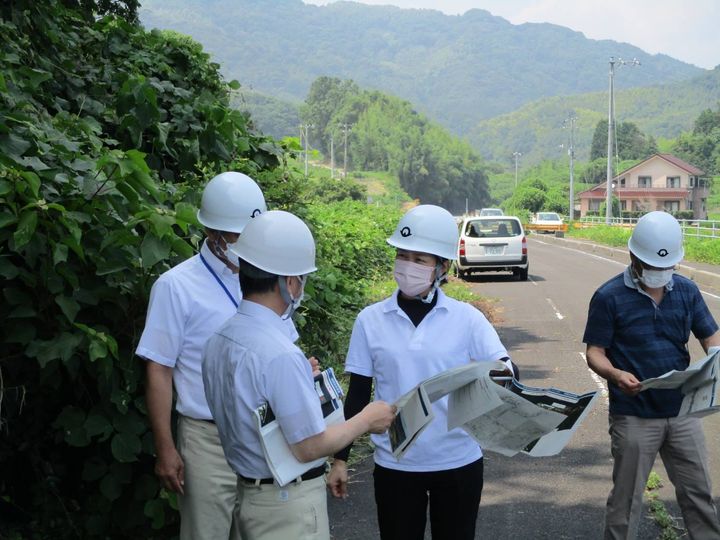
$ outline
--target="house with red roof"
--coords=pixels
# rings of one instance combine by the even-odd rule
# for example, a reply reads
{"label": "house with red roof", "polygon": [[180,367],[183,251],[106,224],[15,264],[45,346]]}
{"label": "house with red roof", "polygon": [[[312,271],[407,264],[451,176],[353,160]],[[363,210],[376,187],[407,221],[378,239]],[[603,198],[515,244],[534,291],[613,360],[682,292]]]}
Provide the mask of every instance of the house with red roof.
{"label": "house with red roof", "polygon": [[[655,154],[617,175],[611,183],[612,194],[618,198],[622,211],[646,212],[661,210],[673,213],[681,211],[692,211],[694,219],[707,219],[706,200],[709,193],[709,180],[703,171],[671,154]],[[589,212],[598,212],[602,203],[606,200],[606,181],[586,191],[579,193],[581,218]]]}

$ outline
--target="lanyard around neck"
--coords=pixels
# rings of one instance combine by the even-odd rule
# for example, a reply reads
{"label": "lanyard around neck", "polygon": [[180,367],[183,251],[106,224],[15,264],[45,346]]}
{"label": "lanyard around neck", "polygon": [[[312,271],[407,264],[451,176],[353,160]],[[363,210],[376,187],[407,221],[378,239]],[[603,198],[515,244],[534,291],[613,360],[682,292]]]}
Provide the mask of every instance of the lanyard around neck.
{"label": "lanyard around neck", "polygon": [[202,254],[201,252],[199,255],[201,260],[206,268],[215,279],[230,300],[233,304],[236,309],[239,304],[216,273],[210,266]]}

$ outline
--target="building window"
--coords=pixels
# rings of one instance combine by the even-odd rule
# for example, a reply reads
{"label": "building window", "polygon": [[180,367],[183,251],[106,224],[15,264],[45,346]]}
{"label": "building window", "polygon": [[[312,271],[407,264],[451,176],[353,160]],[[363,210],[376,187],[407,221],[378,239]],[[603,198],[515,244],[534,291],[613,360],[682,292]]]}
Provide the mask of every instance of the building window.
{"label": "building window", "polygon": [[648,176],[639,176],[638,179],[638,187],[641,188],[651,188],[652,186],[652,177]]}
{"label": "building window", "polygon": [[664,201],[664,210],[667,212],[678,212],[679,210],[679,201]]}
{"label": "building window", "polygon": [[623,176],[623,178],[621,178],[619,182],[619,186],[623,188],[626,186],[626,180]]}
{"label": "building window", "polygon": [[666,187],[669,188],[680,188],[680,177],[667,177],[666,182]]}
{"label": "building window", "polygon": [[687,209],[689,210],[693,210],[693,202],[692,200],[688,200],[686,203]]}
{"label": "building window", "polygon": [[689,179],[689,187],[693,188],[696,184],[696,177],[692,176],[690,176]]}

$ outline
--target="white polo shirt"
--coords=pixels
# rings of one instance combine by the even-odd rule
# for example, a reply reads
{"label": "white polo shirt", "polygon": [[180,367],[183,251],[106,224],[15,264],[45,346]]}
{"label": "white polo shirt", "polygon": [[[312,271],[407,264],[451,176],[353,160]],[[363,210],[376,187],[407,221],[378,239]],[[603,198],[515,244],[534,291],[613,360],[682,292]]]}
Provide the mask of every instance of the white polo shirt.
{"label": "white polo shirt", "polygon": [[135,354],[148,360],[173,368],[173,380],[177,395],[176,409],[181,415],[203,420],[212,419],[204,394],[201,371],[201,357],[207,338],[237,311],[235,305],[200,258],[200,253],[237,303],[242,299],[238,277],[219,259],[210,251],[205,240],[199,254],[179,264],[161,275],[152,287],[145,326]]}
{"label": "white polo shirt", "polygon": [[240,306],[236,314],[229,320],[208,340],[203,359],[203,380],[209,406],[215,420],[227,461],[235,472],[248,478],[271,478],[272,474],[265,460],[252,412],[265,402],[269,404],[288,443],[294,444],[325,431],[325,424],[310,365],[302,351],[293,343],[293,331],[281,317],[265,306],[246,300]]}
{"label": "white polo shirt", "polygon": [[[438,290],[437,303],[416,328],[397,302],[397,291],[387,299],[367,307],[358,316],[353,329],[344,371],[375,378],[375,398],[391,403],[424,380],[445,370],[474,361],[495,361],[508,356],[507,352],[494,329],[481,312],[469,304],[454,300]],[[392,454],[387,433],[371,436],[375,446],[375,462],[383,467],[407,471],[434,471],[458,468],[478,459],[483,455],[479,445],[460,428],[447,431],[447,416],[448,400],[447,396],[432,404],[435,417],[399,462]]]}

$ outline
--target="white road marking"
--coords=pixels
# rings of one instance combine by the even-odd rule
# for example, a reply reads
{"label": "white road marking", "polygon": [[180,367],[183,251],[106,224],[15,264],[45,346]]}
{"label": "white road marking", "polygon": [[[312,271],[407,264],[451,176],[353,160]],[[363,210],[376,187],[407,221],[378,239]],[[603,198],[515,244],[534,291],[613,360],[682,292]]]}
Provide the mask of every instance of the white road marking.
{"label": "white road marking", "polygon": [[[590,374],[596,385],[600,391],[606,403],[609,404],[608,391],[605,382],[598,374],[593,371],[588,367]],[[578,353],[585,362],[587,361],[585,352],[580,352]]]}
{"label": "white road marking", "polygon": [[560,313],[558,309],[550,298],[545,298],[553,309],[557,318],[560,320],[564,319],[564,316]]}

